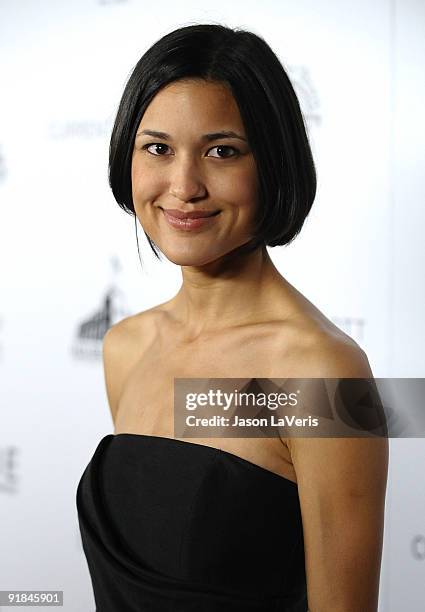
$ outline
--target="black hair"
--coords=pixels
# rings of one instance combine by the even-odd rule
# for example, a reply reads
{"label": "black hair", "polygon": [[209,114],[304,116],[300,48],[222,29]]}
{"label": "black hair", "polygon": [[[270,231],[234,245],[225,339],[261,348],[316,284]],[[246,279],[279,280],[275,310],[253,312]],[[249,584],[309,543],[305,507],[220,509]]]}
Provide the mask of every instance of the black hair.
{"label": "black hair", "polygon": [[[254,248],[260,245],[276,246],[288,244],[298,235],[311,208],[316,194],[316,171],[303,117],[297,97],[286,71],[276,55],[263,38],[249,31],[217,24],[197,24],[182,27],[165,35],[150,47],[139,60],[128,78],[117,112],[111,136],[109,152],[109,183],[117,203],[128,213],[136,216],[132,198],[131,167],[135,136],[145,110],[159,90],[171,82],[181,79],[198,79],[219,82],[229,87],[238,106],[257,168],[259,183],[259,203],[255,234],[252,243]],[[160,259],[156,245],[145,232],[153,252]]]}

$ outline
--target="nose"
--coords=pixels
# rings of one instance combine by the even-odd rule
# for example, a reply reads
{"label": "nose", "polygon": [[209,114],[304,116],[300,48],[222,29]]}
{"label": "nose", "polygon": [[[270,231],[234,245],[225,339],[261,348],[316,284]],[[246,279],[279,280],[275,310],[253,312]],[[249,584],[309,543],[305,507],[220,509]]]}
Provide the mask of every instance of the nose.
{"label": "nose", "polygon": [[204,182],[196,162],[188,158],[184,158],[174,162],[171,172],[169,187],[169,193],[181,201],[188,201],[205,196],[206,190]]}

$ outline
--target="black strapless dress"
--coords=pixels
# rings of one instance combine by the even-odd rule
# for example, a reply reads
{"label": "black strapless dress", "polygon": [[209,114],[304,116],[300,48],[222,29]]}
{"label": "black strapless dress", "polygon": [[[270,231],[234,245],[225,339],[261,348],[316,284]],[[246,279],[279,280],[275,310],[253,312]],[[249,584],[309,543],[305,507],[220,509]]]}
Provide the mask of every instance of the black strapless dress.
{"label": "black strapless dress", "polygon": [[97,612],[307,612],[307,601],[303,533],[297,484],[232,453],[200,444],[156,436],[123,433],[106,435],[98,445],[78,484],[76,502],[83,547],[90,572]]}

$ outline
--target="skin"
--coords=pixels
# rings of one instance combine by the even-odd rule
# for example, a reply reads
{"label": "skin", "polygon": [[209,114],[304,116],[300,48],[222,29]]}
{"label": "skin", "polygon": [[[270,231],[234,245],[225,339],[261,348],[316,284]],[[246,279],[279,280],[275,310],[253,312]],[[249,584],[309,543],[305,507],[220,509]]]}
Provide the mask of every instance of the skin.
{"label": "skin", "polygon": [[[103,354],[107,394],[116,433],[125,432],[169,436],[172,429],[172,383],[174,377],[359,378],[373,378],[366,354],[352,339],[335,326],[277,271],[265,248],[246,255],[241,247],[251,238],[258,199],[258,182],[255,160],[247,142],[233,137],[206,142],[200,136],[229,129],[247,139],[237,105],[228,89],[223,84],[194,80],[173,82],[158,93],[147,108],[139,126],[132,159],[132,188],[136,214],[144,229],[168,259],[182,268],[182,286],[176,295],[167,302],[112,325],[104,337]],[[313,612],[377,612],[388,462],[388,442],[385,438],[294,438],[288,439],[220,439],[221,447],[297,482],[303,523],[309,610]],[[199,231],[185,232],[169,227],[161,208],[221,210],[216,220]],[[169,139],[140,134],[144,129],[169,133]],[[240,152],[233,157],[227,147],[236,147]],[[150,408],[142,413],[135,408],[141,404]],[[217,447],[217,440],[204,440]]]}
{"label": "skin", "polygon": [[[145,112],[136,136],[132,165],[133,198],[137,215],[145,230],[161,248],[168,259],[185,268],[195,267],[203,274],[217,266],[212,264],[249,239],[253,222],[253,214],[256,206],[257,178],[256,166],[236,104],[231,94],[224,86],[215,83],[189,82],[174,82],[158,93]],[[187,233],[173,230],[164,220],[160,207],[221,210],[220,218],[208,230],[207,241],[204,231]],[[231,129],[245,140],[234,137],[217,139],[205,143],[199,136],[211,132],[223,131],[223,127]],[[154,129],[161,125],[161,130],[171,135],[169,140],[142,134],[144,130]],[[162,143],[159,147],[154,145],[147,149],[143,146],[152,142]],[[184,273],[193,274],[195,271],[183,269]]]}
{"label": "skin", "polygon": [[[132,168],[133,199],[137,216],[144,229],[169,260],[182,267],[183,284],[173,303],[173,314],[180,321],[186,341],[193,341],[207,331],[212,332],[255,320],[282,316],[282,301],[274,313],[270,307],[276,294],[287,293],[283,309],[289,314],[296,306],[286,283],[275,267],[266,250],[258,250],[249,256],[238,257],[238,249],[252,238],[253,222],[257,204],[258,183],[256,165],[238,108],[230,91],[221,84],[198,81],[179,81],[169,85],[157,94],[147,109],[138,128],[133,155]],[[217,219],[202,232],[182,232],[170,227],[164,218],[162,208],[183,208],[221,210]],[[206,142],[202,141],[201,135],[230,129],[245,139],[229,138]],[[143,130],[159,130],[173,137],[167,140],[142,134]],[[146,149],[146,145],[156,142],[163,144],[159,147],[154,145]],[[220,149],[220,145],[238,150]],[[249,313],[245,304],[250,304]],[[229,301],[229,290],[233,297]]]}

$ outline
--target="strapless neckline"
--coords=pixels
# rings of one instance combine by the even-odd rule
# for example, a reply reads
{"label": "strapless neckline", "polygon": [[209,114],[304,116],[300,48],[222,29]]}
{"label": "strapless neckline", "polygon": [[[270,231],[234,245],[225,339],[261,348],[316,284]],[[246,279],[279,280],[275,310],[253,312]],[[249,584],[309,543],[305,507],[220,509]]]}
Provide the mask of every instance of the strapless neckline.
{"label": "strapless neckline", "polygon": [[144,439],[153,440],[157,439],[166,443],[179,445],[184,444],[197,450],[201,448],[206,450],[205,452],[212,454],[220,454],[225,456],[231,460],[237,462],[241,465],[245,466],[252,470],[256,471],[283,484],[287,483],[294,488],[298,490],[298,484],[290,479],[280,475],[262,466],[231,452],[215,447],[203,444],[192,442],[188,442],[170,437],[136,433],[120,432],[122,433],[108,434],[101,440],[105,440],[108,438],[112,438],[116,439],[127,436],[131,439]]}
{"label": "strapless neckline", "polygon": [[164,436],[122,432],[107,434],[101,439],[78,484],[76,500],[83,547],[92,579],[96,608],[100,612],[127,612],[141,608],[155,612],[187,612],[197,610],[210,612],[307,612],[307,599],[302,518],[297,483],[268,469],[221,448]]}

